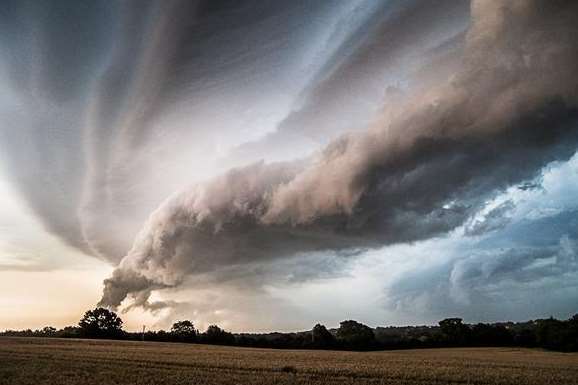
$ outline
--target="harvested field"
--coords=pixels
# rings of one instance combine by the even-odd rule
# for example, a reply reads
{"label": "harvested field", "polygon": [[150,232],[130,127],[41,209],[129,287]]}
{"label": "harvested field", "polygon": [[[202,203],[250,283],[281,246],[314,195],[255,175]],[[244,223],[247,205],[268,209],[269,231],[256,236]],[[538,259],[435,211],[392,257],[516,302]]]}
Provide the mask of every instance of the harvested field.
{"label": "harvested field", "polygon": [[578,354],[567,354],[524,349],[499,348],[414,350],[379,352],[340,352],[254,349],[166,343],[28,338],[0,338],[0,385],[71,384],[246,384],[496,384],[538,384],[567,385],[578,384]]}

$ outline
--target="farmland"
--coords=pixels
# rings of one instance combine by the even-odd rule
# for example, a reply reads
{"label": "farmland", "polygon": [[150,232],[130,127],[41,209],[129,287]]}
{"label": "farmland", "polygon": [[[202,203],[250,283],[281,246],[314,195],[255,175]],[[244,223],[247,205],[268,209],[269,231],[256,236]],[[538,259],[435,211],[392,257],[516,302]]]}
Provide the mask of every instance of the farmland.
{"label": "farmland", "polygon": [[379,352],[347,352],[256,349],[170,343],[32,338],[0,338],[0,385],[44,384],[83,385],[100,384],[332,384],[527,384],[578,384],[578,354],[568,354],[526,349],[500,348],[474,348],[414,350]]}

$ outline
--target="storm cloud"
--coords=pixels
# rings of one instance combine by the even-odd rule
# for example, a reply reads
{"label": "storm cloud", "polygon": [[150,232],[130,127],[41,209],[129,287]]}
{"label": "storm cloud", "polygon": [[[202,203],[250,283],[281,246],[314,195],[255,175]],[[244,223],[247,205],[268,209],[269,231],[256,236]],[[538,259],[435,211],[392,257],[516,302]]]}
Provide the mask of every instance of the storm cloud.
{"label": "storm cloud", "polygon": [[[0,6],[0,188],[4,194],[0,270],[42,271],[64,267],[88,254],[92,263],[116,268],[105,282],[101,305],[132,310],[139,307],[163,317],[165,323],[187,314],[218,321],[257,325],[248,313],[261,310],[289,328],[305,318],[316,322],[313,309],[298,306],[321,286],[355,281],[355,308],[379,299],[364,284],[387,288],[387,299],[364,313],[376,317],[421,306],[423,316],[467,310],[469,315],[494,314],[503,302],[523,304],[531,288],[551,288],[558,298],[542,289],[540,307],[563,312],[569,310],[576,271],[575,170],[564,166],[578,149],[578,47],[577,4],[571,1],[521,0],[373,0],[329,1],[129,0],[124,1],[6,0]],[[318,310],[340,318],[348,300],[335,298],[338,307]],[[420,266],[424,247],[441,248]],[[359,278],[356,263],[372,265]],[[263,321],[259,327],[274,328],[276,324]],[[278,304],[272,293],[286,296]],[[521,226],[521,216],[532,223]],[[294,317],[282,317],[284,308]]]}
{"label": "storm cloud", "polygon": [[302,161],[283,163],[259,163],[229,171],[220,176],[177,193],[168,199],[152,214],[111,278],[106,281],[101,305],[116,307],[130,294],[147,297],[151,290],[179,285],[188,276],[217,270],[221,267],[291,257],[312,252],[374,248],[390,244],[423,240],[446,233],[465,223],[495,195],[513,185],[536,178],[544,166],[555,161],[568,159],[577,151],[578,87],[573,75],[578,61],[578,50],[572,37],[578,33],[574,20],[578,13],[578,6],[570,1],[547,2],[531,0],[509,1],[472,1],[470,26],[466,34],[459,65],[447,80],[405,91],[407,97],[393,108],[389,108],[364,131],[347,134],[333,141],[318,154]]}

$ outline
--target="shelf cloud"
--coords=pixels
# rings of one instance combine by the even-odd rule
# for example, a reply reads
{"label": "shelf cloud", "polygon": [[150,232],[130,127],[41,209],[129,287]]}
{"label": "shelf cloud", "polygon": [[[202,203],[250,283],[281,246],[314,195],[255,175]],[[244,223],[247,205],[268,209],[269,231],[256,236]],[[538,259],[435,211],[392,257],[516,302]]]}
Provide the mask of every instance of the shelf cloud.
{"label": "shelf cloud", "polygon": [[106,283],[101,305],[116,307],[130,294],[141,295],[155,289],[179,285],[188,275],[207,272],[227,265],[290,257],[315,251],[375,248],[383,245],[427,239],[453,230],[477,212],[493,194],[515,184],[534,179],[549,162],[569,159],[577,148],[578,87],[572,75],[578,61],[578,51],[572,38],[578,31],[573,19],[578,13],[578,6],[570,2],[547,2],[527,0],[513,2],[491,1],[472,1],[471,24],[466,34],[460,64],[447,80],[414,92],[410,89],[404,100],[386,111],[364,131],[347,134],[332,141],[318,154],[300,162],[260,163],[231,170],[209,181],[177,193],[166,201],[150,216],[131,249]]}
{"label": "shelf cloud", "polygon": [[[218,294],[218,303],[231,310],[239,302],[254,310],[262,304],[273,313],[289,308],[296,318],[308,316],[298,305],[306,295],[278,304],[269,292],[288,288],[315,291],[308,284],[346,279],[356,261],[372,264],[370,255],[396,261],[388,272],[379,271],[380,287],[387,287],[389,297],[380,311],[410,307],[423,301],[451,312],[478,306],[491,312],[501,305],[511,282],[515,294],[551,279],[564,294],[555,302],[545,294],[543,303],[559,304],[565,311],[576,296],[566,289],[576,273],[576,236],[571,219],[576,211],[573,168],[578,147],[578,43],[578,3],[568,0],[353,0],[347,1],[109,0],[5,0],[0,9],[0,184],[8,193],[3,206],[18,205],[12,216],[29,209],[17,232],[8,219],[5,232],[15,238],[40,240],[28,249],[3,236],[0,246],[9,257],[0,264],[0,270],[48,270],[65,266],[76,252],[115,268],[104,284],[100,305],[128,310],[140,308],[165,316],[200,311],[206,319],[213,309],[210,298],[191,298],[195,293]],[[391,254],[406,249],[409,266],[419,259],[425,245],[452,245],[425,264],[400,273],[405,263]],[[547,224],[518,233],[522,205],[529,221]],[[41,250],[48,239],[66,251]],[[549,220],[565,224],[548,235]],[[532,196],[530,208],[517,197]],[[547,173],[555,166],[567,174]],[[490,286],[505,295],[491,296]],[[230,316],[250,322],[242,313]],[[47,234],[29,236],[40,229]],[[534,244],[547,235],[548,242]]]}

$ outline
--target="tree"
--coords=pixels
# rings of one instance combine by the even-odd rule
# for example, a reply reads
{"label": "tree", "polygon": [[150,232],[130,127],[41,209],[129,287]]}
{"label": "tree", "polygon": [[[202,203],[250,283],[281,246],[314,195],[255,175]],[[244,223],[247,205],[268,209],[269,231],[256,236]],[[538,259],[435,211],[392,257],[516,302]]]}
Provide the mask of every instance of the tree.
{"label": "tree", "polygon": [[123,334],[122,326],[123,322],[117,314],[104,308],[94,308],[96,309],[87,311],[79,322],[80,332],[81,336],[92,338],[120,338]]}
{"label": "tree", "polygon": [[571,351],[578,351],[578,314],[575,314],[574,316],[567,321],[568,333],[568,350]]}
{"label": "tree", "polygon": [[541,347],[552,350],[567,350],[568,339],[566,323],[551,317],[548,319],[538,320],[537,325],[536,334],[537,344]]}
{"label": "tree", "polygon": [[213,344],[229,345],[234,343],[235,339],[232,333],[227,332],[216,325],[210,325],[207,329],[203,336],[203,342]]}
{"label": "tree", "polygon": [[337,337],[339,341],[345,348],[360,349],[367,349],[373,347],[375,344],[375,338],[373,330],[369,327],[354,320],[348,320],[340,323],[340,326],[337,332]]}
{"label": "tree", "polygon": [[312,330],[312,346],[319,348],[325,348],[332,347],[335,343],[335,337],[327,330],[325,326],[320,324],[316,324]]}
{"label": "tree", "polygon": [[80,327],[72,326],[67,326],[58,332],[58,336],[64,338],[78,338],[82,336],[81,333],[81,329]]}
{"label": "tree", "polygon": [[462,318],[448,318],[438,322],[440,327],[440,328],[446,340],[449,344],[454,345],[460,346],[465,345],[469,341],[470,337],[470,330],[468,326],[462,323]]}
{"label": "tree", "polygon": [[532,347],[536,347],[536,335],[535,331],[533,327],[526,327],[515,331],[513,338],[513,346]]}
{"label": "tree", "polygon": [[49,326],[45,326],[40,332],[41,335],[51,337],[55,336],[57,332],[57,329],[53,327]]}
{"label": "tree", "polygon": [[171,330],[171,334],[173,337],[175,339],[182,342],[195,342],[197,335],[197,331],[194,326],[192,322],[188,320],[181,321],[175,322],[172,326]]}
{"label": "tree", "polygon": [[506,327],[502,325],[478,323],[471,328],[471,337],[470,341],[477,346],[507,346],[512,344],[513,340],[512,334]]}

